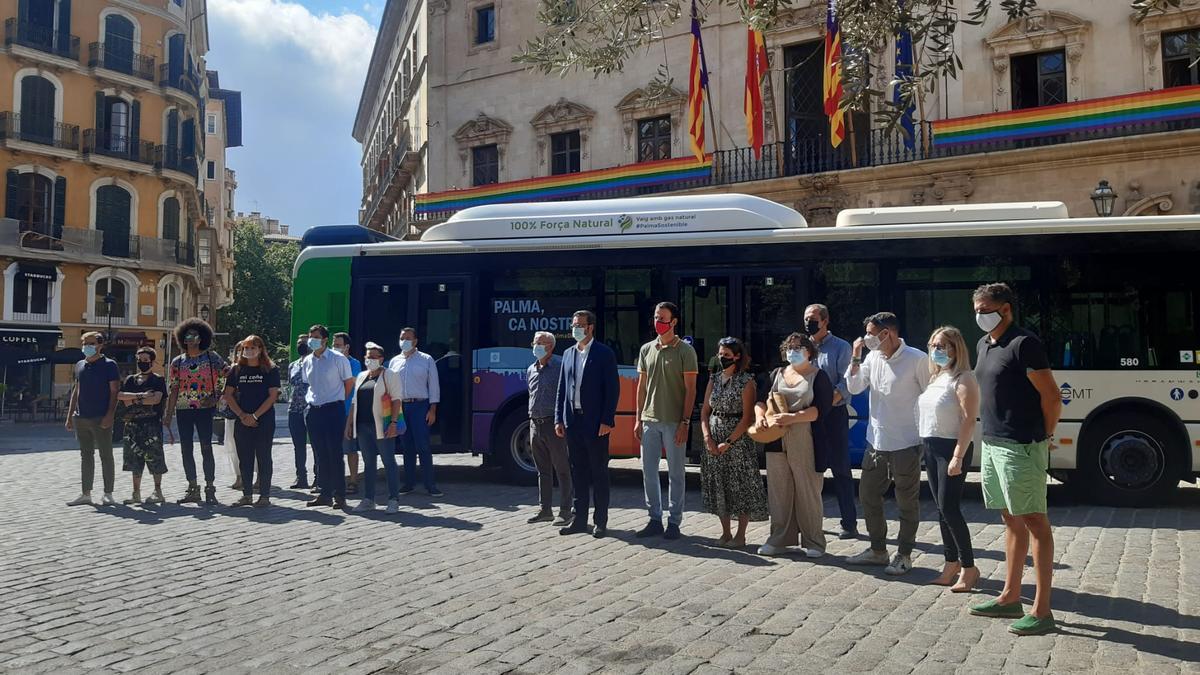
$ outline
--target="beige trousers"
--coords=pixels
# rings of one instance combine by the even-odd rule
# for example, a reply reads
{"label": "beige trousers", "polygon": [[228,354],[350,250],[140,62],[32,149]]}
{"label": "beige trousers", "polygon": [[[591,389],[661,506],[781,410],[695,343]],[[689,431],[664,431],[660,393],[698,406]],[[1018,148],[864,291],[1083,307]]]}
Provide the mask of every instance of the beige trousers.
{"label": "beige trousers", "polygon": [[771,521],[768,545],[779,547],[800,545],[805,548],[825,552],[826,541],[823,529],[823,502],[822,498],[823,476],[815,471],[813,440],[810,423],[799,423],[789,427],[782,440],[783,452],[766,452],[768,500]]}

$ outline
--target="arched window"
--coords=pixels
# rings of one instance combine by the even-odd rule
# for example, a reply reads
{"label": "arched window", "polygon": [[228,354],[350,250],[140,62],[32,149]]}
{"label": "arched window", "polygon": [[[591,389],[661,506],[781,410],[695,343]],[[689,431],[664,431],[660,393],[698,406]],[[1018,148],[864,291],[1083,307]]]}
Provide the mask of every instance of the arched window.
{"label": "arched window", "polygon": [[106,318],[110,316],[115,319],[123,319],[128,317],[128,290],[125,283],[120,279],[112,277],[107,277],[98,280],[95,285],[95,293],[94,302],[95,312],[98,317]]}
{"label": "arched window", "polygon": [[52,145],[54,141],[56,87],[49,79],[36,75],[27,75],[21,81],[21,107],[18,125],[21,139],[32,142]]}
{"label": "arched window", "polygon": [[23,231],[33,230],[48,233],[43,228],[51,224],[53,184],[50,178],[35,172],[28,172],[19,175],[17,182],[18,187],[16,219],[20,221]]}
{"label": "arched window", "polygon": [[112,13],[105,18],[104,55],[104,68],[132,75],[135,37],[135,26],[127,17]]}
{"label": "arched window", "polygon": [[131,244],[131,194],[123,188],[115,185],[105,185],[98,188],[96,194],[96,229],[103,232],[103,241],[102,250],[104,255],[127,258],[137,251]]}
{"label": "arched window", "polygon": [[106,102],[106,126],[109,136],[108,149],[115,152],[126,152],[128,147],[130,127],[129,120],[129,104],[120,98],[109,97]]}
{"label": "arched window", "polygon": [[169,325],[177,323],[180,319],[180,291],[179,286],[173,283],[168,283],[163,290],[163,321]]}
{"label": "arched window", "polygon": [[179,240],[180,236],[180,205],[178,199],[174,197],[167,197],[163,203],[163,212],[162,235],[163,239],[172,240]]}

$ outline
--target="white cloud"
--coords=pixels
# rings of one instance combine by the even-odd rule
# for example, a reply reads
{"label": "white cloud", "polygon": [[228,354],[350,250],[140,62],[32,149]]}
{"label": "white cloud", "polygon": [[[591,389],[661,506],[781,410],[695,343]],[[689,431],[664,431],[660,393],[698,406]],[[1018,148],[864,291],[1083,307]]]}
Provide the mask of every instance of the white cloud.
{"label": "white cloud", "polygon": [[350,135],[376,32],[367,19],[344,8],[339,15],[311,11],[298,3],[279,0],[209,0],[210,51],[206,57],[208,68],[219,71],[221,87],[242,91],[244,148],[230,150],[229,165],[238,172],[237,210],[258,210],[287,224],[295,234],[312,225],[356,222],[361,195],[360,147]]}
{"label": "white cloud", "polygon": [[310,77],[316,74],[323,85],[341,94],[359,92],[368,66],[376,30],[363,16],[345,11],[337,16],[326,12],[316,14],[300,4],[278,0],[209,0],[208,7],[213,20],[222,27],[236,31],[239,39],[267,50],[294,47],[304,56],[308,66],[317,68],[318,72],[296,72],[297,77]]}

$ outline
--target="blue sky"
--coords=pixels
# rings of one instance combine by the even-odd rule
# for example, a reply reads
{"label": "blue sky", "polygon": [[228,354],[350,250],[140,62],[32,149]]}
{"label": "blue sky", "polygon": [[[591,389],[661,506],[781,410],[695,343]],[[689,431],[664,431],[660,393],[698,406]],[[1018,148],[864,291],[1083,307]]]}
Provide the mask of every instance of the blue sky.
{"label": "blue sky", "polygon": [[210,34],[209,69],[219,70],[221,87],[243,92],[243,147],[229,150],[228,165],[237,172],[236,210],[246,212],[257,210],[290,226],[294,235],[313,225],[356,222],[361,193],[360,147],[350,135],[357,104],[385,0],[378,0],[356,5],[322,0],[208,0],[208,23]]}

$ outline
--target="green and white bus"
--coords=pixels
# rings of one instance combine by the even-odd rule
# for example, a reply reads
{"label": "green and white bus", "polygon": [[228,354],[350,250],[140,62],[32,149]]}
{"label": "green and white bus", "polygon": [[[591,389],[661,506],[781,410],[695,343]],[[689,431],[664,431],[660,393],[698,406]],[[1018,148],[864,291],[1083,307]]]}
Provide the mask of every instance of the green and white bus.
{"label": "green and white bus", "polygon": [[[803,307],[816,301],[830,306],[833,332],[851,340],[862,332],[862,318],[883,309],[897,313],[909,343],[922,347],[933,328],[948,323],[976,335],[970,293],[983,282],[1006,281],[1019,293],[1018,321],[1045,340],[1065,404],[1050,472],[1093,501],[1122,505],[1144,504],[1164,497],[1200,472],[1200,216],[1070,218],[1061,202],[863,209],[840,212],[836,227],[809,228],[799,212],[754,196],[724,194],[496,205],[469,208],[430,228],[419,241],[396,241],[359,227],[314,228],[307,233],[294,272],[293,333],[318,323],[385,345],[395,345],[401,327],[415,326],[422,349],[436,358],[443,394],[433,438],[436,452],[475,452],[521,481],[534,475],[527,434],[525,368],[534,360],[529,348],[533,332],[546,329],[559,336],[558,352],[569,346],[569,321],[574,309],[591,308],[598,316],[597,338],[614,349],[622,366],[622,393],[612,456],[637,456],[632,427],[637,346],[653,337],[647,321],[656,302],[670,299],[681,307],[681,332],[705,360],[715,355],[717,340],[729,334],[746,340],[758,375],[779,363],[777,345],[786,334],[801,327]],[[857,463],[864,445],[866,397],[852,399],[851,453]]]}

